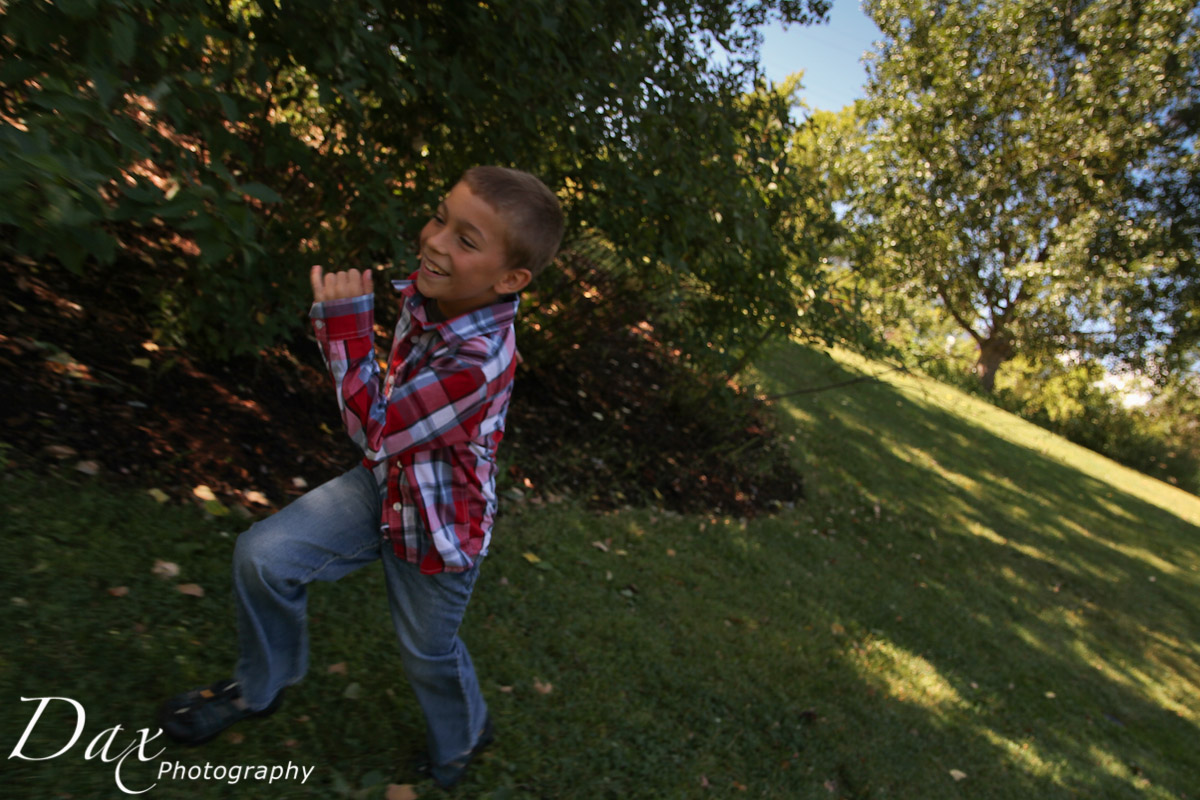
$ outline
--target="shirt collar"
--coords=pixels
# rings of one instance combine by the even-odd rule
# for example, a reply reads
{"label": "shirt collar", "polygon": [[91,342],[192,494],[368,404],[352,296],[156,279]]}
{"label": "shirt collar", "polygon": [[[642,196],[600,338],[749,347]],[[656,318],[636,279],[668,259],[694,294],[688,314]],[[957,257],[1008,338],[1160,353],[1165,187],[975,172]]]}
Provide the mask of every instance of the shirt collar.
{"label": "shirt collar", "polygon": [[519,295],[515,294],[501,296],[497,301],[491,304],[440,322],[430,322],[426,308],[426,298],[418,291],[415,276],[405,280],[396,280],[391,283],[399,293],[414,322],[421,330],[434,329],[448,343],[489,335],[513,324],[519,304]]}

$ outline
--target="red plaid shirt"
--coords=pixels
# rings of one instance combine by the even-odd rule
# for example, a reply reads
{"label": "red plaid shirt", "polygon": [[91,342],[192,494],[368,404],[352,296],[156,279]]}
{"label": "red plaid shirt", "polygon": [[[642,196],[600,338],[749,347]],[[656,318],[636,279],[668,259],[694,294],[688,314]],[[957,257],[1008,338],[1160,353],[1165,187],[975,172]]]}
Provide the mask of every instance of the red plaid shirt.
{"label": "red plaid shirt", "polygon": [[345,427],[365,454],[364,463],[387,488],[381,525],[398,556],[418,565],[424,574],[468,570],[487,551],[496,509],[496,451],[501,440],[517,359],[513,324],[519,300],[515,295],[449,320],[432,323],[426,313],[425,300],[411,280],[394,282],[402,301],[386,373],[381,375],[374,348],[374,295],[368,295],[314,304],[310,314],[325,361],[333,377]]}

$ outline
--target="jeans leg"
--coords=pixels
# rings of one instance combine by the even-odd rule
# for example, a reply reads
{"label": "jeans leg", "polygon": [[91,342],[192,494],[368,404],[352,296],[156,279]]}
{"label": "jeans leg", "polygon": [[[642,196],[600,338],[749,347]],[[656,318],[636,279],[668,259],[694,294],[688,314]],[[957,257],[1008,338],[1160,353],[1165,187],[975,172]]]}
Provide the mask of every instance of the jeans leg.
{"label": "jeans leg", "polygon": [[233,564],[233,584],[236,603],[240,657],[234,672],[248,706],[255,710],[267,707],[281,689],[299,681],[308,670],[307,585],[315,580],[333,581],[379,558],[381,501],[375,478],[367,468],[360,466],[314,489],[270,517],[253,525],[237,539]]}
{"label": "jeans leg", "polygon": [[465,759],[478,741],[487,717],[487,710],[469,653],[458,633],[480,566],[461,573],[421,574],[417,566],[400,560],[386,548],[383,557],[393,621],[398,637],[406,674],[426,719],[428,744],[436,778],[437,768]]}

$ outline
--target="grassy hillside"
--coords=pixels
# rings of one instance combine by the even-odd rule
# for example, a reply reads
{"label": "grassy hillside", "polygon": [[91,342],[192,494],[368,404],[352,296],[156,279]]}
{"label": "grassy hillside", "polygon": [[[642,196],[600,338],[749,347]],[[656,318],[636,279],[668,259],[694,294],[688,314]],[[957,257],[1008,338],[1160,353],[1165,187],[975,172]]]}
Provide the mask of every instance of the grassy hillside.
{"label": "grassy hillside", "polygon": [[[535,798],[1200,798],[1200,643],[1200,500],[1103,459],[932,381],[890,373],[875,381],[781,399],[775,404],[806,474],[806,499],[772,517],[751,519],[633,510],[597,515],[567,503],[507,506],[464,627],[500,737],[456,796]],[[87,742],[106,728],[123,725],[108,755],[117,756],[166,693],[225,675],[234,659],[227,569],[237,521],[114,490],[65,471],[59,483],[10,473],[0,484],[6,557],[1,565],[0,749],[11,753],[37,706],[21,697],[69,696],[88,710],[83,733],[74,748],[52,761],[3,761],[9,797],[115,797],[114,764],[86,758]],[[441,797],[408,763],[423,738],[420,720],[400,673],[377,568],[312,592],[312,670],[279,714],[191,752],[172,747],[143,764],[130,754],[120,773],[131,790],[157,784],[148,797],[383,797],[389,784],[412,785],[420,796]],[[757,379],[768,395],[819,387],[883,369],[845,355],[835,360],[791,344],[764,357]],[[308,783],[157,778],[166,762],[190,766],[314,766]],[[38,722],[25,753],[48,756],[70,741],[76,718],[61,700]],[[180,565],[180,575],[165,580],[150,571],[159,559]],[[180,593],[179,583],[203,587],[203,598]]]}

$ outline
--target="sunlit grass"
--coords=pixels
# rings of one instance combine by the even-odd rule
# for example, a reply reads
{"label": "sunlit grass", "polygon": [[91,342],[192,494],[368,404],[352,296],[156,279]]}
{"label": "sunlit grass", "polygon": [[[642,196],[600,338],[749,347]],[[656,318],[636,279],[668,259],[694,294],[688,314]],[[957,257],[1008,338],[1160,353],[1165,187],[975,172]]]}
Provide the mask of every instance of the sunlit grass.
{"label": "sunlit grass", "polygon": [[[806,496],[793,510],[752,520],[641,509],[594,515],[569,503],[506,506],[464,627],[499,733],[498,743],[473,771],[459,796],[535,798],[1039,798],[1196,798],[1200,777],[1196,740],[1200,720],[1200,500],[1100,458],[934,381],[889,372],[879,381],[782,399],[774,406],[807,476]],[[227,572],[234,525],[65,474],[51,481],[13,475],[2,481],[7,559],[0,567],[0,627],[5,643],[0,669],[0,746],[11,747],[27,718],[15,698],[54,694],[75,697],[89,709],[88,737],[105,725],[142,726],[163,694],[225,674],[234,656]],[[441,796],[406,765],[422,740],[422,724],[399,671],[378,569],[312,592],[313,668],[280,714],[196,751],[169,750],[182,763],[300,763],[317,767],[311,784],[249,788],[244,796],[381,798],[387,783],[415,783],[422,796]],[[113,796],[111,766],[84,759],[76,754],[46,763],[9,762],[8,796],[25,798]],[[757,378],[769,394],[834,383],[882,369],[845,353],[831,359],[798,346],[784,346],[764,358]],[[208,594],[188,598],[149,572],[155,557],[176,561]],[[233,797],[221,784],[164,783],[151,797]],[[71,731],[48,724],[42,743]]]}

